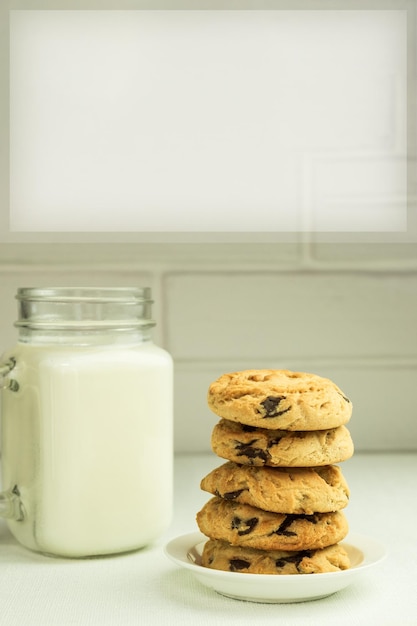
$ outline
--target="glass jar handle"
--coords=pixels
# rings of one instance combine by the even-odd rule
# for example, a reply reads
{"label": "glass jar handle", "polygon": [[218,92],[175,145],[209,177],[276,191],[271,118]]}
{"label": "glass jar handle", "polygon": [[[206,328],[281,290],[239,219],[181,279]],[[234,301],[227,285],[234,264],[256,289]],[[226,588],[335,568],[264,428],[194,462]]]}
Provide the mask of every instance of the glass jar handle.
{"label": "glass jar handle", "polygon": [[17,485],[11,489],[0,493],[0,518],[10,519],[16,521],[22,521],[24,518],[23,506],[20,498],[20,494]]}
{"label": "glass jar handle", "polygon": [[0,364],[0,389],[9,389],[13,391],[17,391],[19,389],[19,385],[17,381],[13,379],[8,379],[8,374],[12,371],[16,364],[15,358],[11,357],[5,362]]}
{"label": "glass jar handle", "polygon": [[[0,517],[17,521],[23,520],[23,508],[20,497],[20,495],[17,485],[12,488],[4,492],[0,492]],[[0,363],[0,390],[5,389],[13,391],[17,391],[19,389],[19,385],[16,380],[7,378],[9,374],[15,366],[16,362],[14,358],[10,358],[9,360],[3,363]]]}

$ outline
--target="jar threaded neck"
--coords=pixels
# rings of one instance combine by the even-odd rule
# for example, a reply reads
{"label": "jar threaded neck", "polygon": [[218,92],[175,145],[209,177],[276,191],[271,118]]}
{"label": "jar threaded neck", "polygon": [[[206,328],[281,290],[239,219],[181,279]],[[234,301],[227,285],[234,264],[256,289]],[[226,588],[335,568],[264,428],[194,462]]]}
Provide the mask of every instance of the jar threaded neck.
{"label": "jar threaded neck", "polygon": [[75,287],[71,288],[66,287],[30,288],[18,288],[16,296],[18,303],[18,319],[14,325],[20,329],[29,329],[35,331],[81,331],[88,332],[112,330],[121,331],[135,329],[145,329],[153,327],[155,323],[151,317],[151,289],[147,287],[143,288],[126,287],[114,288]]}

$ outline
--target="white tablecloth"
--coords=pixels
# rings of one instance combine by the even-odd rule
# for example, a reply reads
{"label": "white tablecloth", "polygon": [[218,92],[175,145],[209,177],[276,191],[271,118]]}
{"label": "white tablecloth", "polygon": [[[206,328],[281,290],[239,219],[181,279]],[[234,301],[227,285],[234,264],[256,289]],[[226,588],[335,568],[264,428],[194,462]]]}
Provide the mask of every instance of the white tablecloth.
{"label": "white tablecloth", "polygon": [[384,562],[370,570],[368,576],[342,591],[321,600],[295,604],[258,604],[229,599],[201,585],[190,572],[180,568],[165,557],[162,545],[175,536],[198,530],[195,521],[195,514],[211,496],[199,490],[200,478],[223,461],[212,455],[177,455],[175,470],[175,507],[173,523],[163,538],[155,545],[135,553],[114,557],[83,560],[68,560],[48,557],[32,553],[17,544],[9,532],[4,522],[0,520],[0,622],[1,626],[131,625],[208,626],[270,624],[294,625],[405,626],[417,625],[417,534],[415,530],[417,518],[417,454],[357,454],[341,466],[351,490],[350,504],[345,511],[352,531],[373,537],[387,546],[388,555]]}

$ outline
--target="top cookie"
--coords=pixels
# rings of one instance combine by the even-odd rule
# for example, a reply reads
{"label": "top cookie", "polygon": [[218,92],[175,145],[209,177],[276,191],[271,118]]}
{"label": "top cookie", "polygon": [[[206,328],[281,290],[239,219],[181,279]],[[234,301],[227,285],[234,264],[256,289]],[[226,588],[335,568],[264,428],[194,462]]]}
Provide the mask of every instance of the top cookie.
{"label": "top cookie", "polygon": [[330,380],[311,373],[294,372],[287,370],[264,370],[246,370],[223,375],[210,385],[208,393],[208,405],[213,412],[223,418],[251,426],[269,429],[277,429],[295,431],[305,431],[335,428],[348,422],[352,413],[352,404],[340,389]]}

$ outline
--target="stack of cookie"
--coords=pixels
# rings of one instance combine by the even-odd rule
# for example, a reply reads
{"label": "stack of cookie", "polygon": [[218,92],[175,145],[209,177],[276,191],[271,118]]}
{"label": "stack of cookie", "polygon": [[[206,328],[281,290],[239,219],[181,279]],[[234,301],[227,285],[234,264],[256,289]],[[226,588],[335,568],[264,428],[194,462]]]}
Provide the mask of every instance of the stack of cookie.
{"label": "stack of cookie", "polygon": [[247,370],[222,376],[209,387],[208,405],[221,419],[212,432],[212,449],[218,456],[228,460],[202,480],[200,488],[214,495],[196,516],[200,531],[209,538],[202,555],[202,564],[209,568],[246,573],[289,574],[316,573],[343,570],[349,567],[348,555],[339,543],[348,533],[348,524],[342,510],[348,503],[349,490],[338,464],[353,455],[352,439],[345,425],[351,417],[352,406],[349,400],[333,382],[317,375],[283,370]]}

